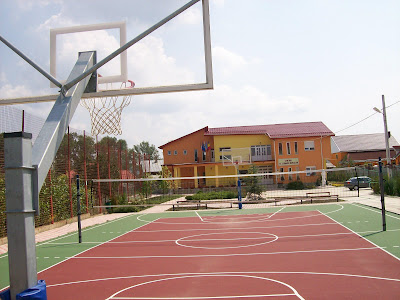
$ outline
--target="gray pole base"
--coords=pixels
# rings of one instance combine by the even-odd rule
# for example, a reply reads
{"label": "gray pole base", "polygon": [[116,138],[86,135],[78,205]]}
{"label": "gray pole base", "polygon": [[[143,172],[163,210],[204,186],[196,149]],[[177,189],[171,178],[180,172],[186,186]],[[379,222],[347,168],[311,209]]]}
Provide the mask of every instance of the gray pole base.
{"label": "gray pole base", "polygon": [[22,132],[4,133],[5,163],[5,175],[7,225],[9,269],[10,287],[10,291],[11,299],[16,299],[16,295],[37,284],[36,248],[35,241],[35,213],[32,202],[32,149],[31,134]]}

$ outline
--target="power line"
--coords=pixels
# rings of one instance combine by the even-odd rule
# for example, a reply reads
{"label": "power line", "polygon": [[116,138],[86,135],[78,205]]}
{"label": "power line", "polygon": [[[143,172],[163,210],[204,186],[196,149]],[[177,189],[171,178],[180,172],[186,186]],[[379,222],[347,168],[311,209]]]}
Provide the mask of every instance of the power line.
{"label": "power line", "polygon": [[[345,128],[335,132],[335,134],[336,134],[343,131],[348,129],[368,119],[378,113],[379,112],[376,112],[363,119]],[[394,105],[400,103],[400,100],[388,106],[385,107],[388,108],[389,108]]]}

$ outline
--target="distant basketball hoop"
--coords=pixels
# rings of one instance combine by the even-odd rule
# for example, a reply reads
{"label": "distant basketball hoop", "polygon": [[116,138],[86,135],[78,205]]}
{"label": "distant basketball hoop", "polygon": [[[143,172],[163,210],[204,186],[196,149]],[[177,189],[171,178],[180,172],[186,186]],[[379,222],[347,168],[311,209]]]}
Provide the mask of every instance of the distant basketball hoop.
{"label": "distant basketball hoop", "polygon": [[[122,135],[121,120],[121,116],[123,109],[129,105],[132,97],[132,95],[125,95],[123,96],[106,96],[97,98],[93,98],[81,99],[81,105],[85,107],[89,111],[91,119],[91,134],[94,136],[101,134]],[[129,80],[122,83],[120,89],[130,89],[134,88],[135,84],[133,81]]]}

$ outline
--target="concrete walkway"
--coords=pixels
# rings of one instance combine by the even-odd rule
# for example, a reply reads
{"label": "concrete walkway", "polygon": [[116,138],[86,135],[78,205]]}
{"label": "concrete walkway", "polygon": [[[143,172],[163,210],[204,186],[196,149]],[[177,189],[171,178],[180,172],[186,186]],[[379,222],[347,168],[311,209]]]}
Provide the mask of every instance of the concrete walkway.
{"label": "concrete walkway", "polygon": [[[345,198],[341,197],[341,199],[351,202],[363,204],[368,206],[375,207],[381,209],[381,196],[373,193],[374,192],[370,189],[360,189],[360,197],[353,197]],[[384,195],[385,203],[385,207],[386,211],[389,211],[398,214],[400,214],[400,197],[388,196]]]}

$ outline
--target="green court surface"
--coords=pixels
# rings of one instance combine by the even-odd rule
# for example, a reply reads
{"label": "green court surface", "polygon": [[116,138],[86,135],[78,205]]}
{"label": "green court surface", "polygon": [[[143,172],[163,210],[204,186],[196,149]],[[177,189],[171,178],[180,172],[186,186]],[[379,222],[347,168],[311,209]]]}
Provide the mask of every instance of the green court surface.
{"label": "green court surface", "polygon": [[[207,216],[229,216],[249,214],[267,214],[283,212],[304,211],[319,211],[357,234],[362,238],[366,238],[373,243],[394,256],[400,259],[400,216],[394,213],[386,212],[386,219],[387,229],[384,233],[382,230],[382,216],[380,210],[359,204],[353,203],[331,203],[333,204],[308,205],[277,207],[250,209],[203,210],[199,211],[169,212],[154,214],[134,214],[101,224],[86,228],[82,230],[82,243],[78,244],[78,236],[77,232],[59,237],[37,244],[37,263],[38,271],[44,270],[73,256],[111,240],[128,232],[145,225],[152,221],[162,218],[196,217]],[[8,273],[8,255],[0,255],[0,289],[6,288],[9,284]]]}

